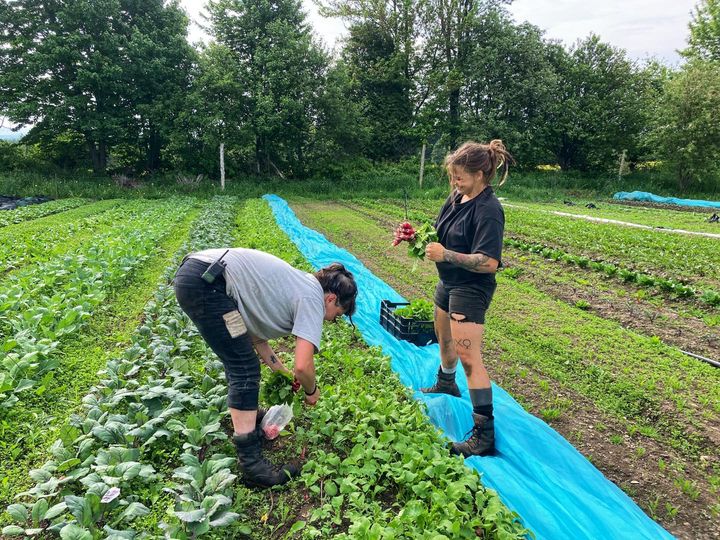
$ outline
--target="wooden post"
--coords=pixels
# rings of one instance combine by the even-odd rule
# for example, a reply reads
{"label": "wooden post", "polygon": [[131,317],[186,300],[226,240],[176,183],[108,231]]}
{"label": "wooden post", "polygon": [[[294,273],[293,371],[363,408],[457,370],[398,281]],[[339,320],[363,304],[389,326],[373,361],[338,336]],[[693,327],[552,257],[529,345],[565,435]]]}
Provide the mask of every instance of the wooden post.
{"label": "wooden post", "polygon": [[423,182],[424,170],[425,156],[426,146],[426,142],[424,141],[422,146],[421,155],[420,171],[419,180],[419,187],[422,188]]}
{"label": "wooden post", "polygon": [[220,164],[221,184],[221,188],[224,192],[225,186],[225,178],[224,155],[224,142],[221,142],[220,147]]}
{"label": "wooden post", "polygon": [[618,183],[620,183],[623,174],[625,174],[625,170],[624,170],[626,166],[625,159],[626,161],[626,150],[623,150],[621,156],[619,164],[618,175]]}

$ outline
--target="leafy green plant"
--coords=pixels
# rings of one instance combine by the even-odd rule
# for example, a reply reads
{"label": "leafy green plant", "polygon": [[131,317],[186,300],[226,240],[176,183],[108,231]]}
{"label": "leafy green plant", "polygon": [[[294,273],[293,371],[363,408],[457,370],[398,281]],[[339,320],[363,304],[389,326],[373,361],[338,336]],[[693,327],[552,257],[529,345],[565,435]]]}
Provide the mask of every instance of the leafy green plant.
{"label": "leafy green plant", "polygon": [[281,370],[273,371],[261,388],[261,398],[267,405],[292,404],[295,394],[292,389],[292,386],[294,378],[292,374]]}
{"label": "leafy green plant", "polygon": [[425,250],[428,244],[434,242],[438,242],[438,237],[434,227],[431,223],[425,222],[418,227],[415,232],[415,236],[414,240],[410,242],[408,249],[409,256],[417,259],[424,260],[425,256]]}
{"label": "leafy green plant", "polygon": [[583,299],[582,299],[575,301],[575,307],[582,310],[589,310],[591,306],[591,304],[587,301]]}
{"label": "leafy green plant", "polygon": [[422,299],[413,299],[409,305],[398,308],[394,310],[394,314],[398,316],[416,320],[425,321],[433,320],[434,314],[434,304],[428,300]]}

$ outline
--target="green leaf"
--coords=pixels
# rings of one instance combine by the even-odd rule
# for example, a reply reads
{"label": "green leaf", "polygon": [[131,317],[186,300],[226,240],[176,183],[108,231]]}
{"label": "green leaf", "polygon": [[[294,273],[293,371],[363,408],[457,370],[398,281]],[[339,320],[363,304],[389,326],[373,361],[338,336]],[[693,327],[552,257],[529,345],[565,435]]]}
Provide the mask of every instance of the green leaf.
{"label": "green leaf", "polygon": [[296,533],[303,529],[306,525],[306,521],[296,521],[289,530],[288,532],[288,536],[291,536]]}
{"label": "green leaf", "polygon": [[7,507],[7,511],[15,521],[24,522],[28,520],[29,514],[26,506],[22,504],[12,504]]}
{"label": "green leaf", "polygon": [[46,499],[39,499],[33,506],[31,512],[33,523],[37,524],[40,520],[44,519],[45,514],[47,511],[49,506]]}
{"label": "green leaf", "polygon": [[234,522],[239,518],[239,514],[232,512],[224,512],[216,517],[211,521],[210,520],[210,525],[213,527],[227,526]]}
{"label": "green leaf", "polygon": [[10,525],[2,528],[2,534],[5,536],[24,536],[25,532],[25,529],[16,525]]}
{"label": "green leaf", "polygon": [[61,502],[49,508],[45,514],[44,519],[51,520],[65,512],[67,510],[67,506],[65,502]]}
{"label": "green leaf", "polygon": [[70,523],[61,529],[60,536],[62,540],[93,540],[92,534],[88,530],[81,527],[74,523]]}
{"label": "green leaf", "polygon": [[138,502],[132,502],[127,508],[120,516],[120,521],[130,521],[138,517],[141,517],[149,514],[150,510],[144,505]]}
{"label": "green leaf", "polygon": [[197,510],[189,511],[175,511],[175,515],[182,521],[188,523],[193,523],[202,521],[206,516],[206,511],[201,509]]}

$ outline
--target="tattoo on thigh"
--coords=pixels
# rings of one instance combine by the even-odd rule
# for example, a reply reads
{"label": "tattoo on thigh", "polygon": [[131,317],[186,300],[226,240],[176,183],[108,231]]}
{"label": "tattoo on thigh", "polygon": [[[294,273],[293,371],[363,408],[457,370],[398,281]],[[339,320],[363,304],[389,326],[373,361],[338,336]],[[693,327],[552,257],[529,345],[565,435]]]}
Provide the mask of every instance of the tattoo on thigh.
{"label": "tattoo on thigh", "polygon": [[469,339],[455,339],[455,343],[456,347],[460,347],[466,349],[470,349],[472,345],[472,341]]}
{"label": "tattoo on thigh", "polygon": [[273,364],[277,363],[278,361],[277,357],[273,354],[272,353],[270,359]]}

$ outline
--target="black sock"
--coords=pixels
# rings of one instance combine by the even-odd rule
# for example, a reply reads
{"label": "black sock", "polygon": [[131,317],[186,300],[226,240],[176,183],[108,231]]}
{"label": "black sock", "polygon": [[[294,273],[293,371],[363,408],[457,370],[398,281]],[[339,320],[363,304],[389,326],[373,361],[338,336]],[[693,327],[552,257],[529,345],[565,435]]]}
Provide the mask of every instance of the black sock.
{"label": "black sock", "polygon": [[481,415],[486,417],[489,419],[493,419],[493,404],[478,406],[473,407],[473,413]]}

